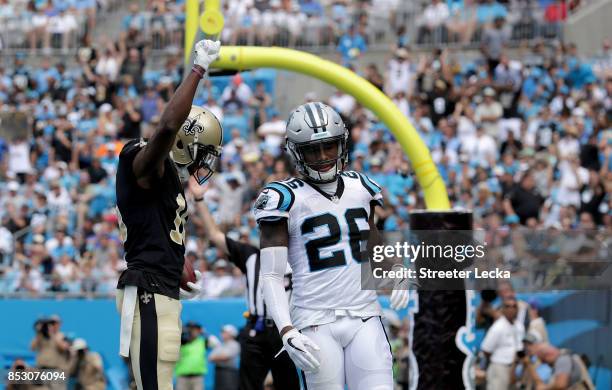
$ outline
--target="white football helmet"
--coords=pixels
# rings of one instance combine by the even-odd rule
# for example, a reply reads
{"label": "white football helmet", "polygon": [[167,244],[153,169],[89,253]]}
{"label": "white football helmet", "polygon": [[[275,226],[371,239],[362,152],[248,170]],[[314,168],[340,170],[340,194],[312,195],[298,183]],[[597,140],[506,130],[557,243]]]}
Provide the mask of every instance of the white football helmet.
{"label": "white football helmet", "polygon": [[[316,183],[326,183],[334,181],[338,176],[348,161],[348,152],[347,147],[348,131],[339,114],[332,107],[320,102],[312,102],[298,106],[291,114],[287,122],[286,131],[286,149],[295,161],[297,170],[312,181]],[[307,161],[306,155],[324,155],[323,150],[337,147],[337,154],[332,158],[320,159],[316,161]]]}

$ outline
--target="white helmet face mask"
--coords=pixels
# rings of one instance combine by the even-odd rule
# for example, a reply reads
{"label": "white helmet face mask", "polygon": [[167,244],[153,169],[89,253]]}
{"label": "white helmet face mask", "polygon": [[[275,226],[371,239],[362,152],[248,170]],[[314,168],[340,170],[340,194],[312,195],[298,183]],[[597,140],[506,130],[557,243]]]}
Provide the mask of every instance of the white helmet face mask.
{"label": "white helmet face mask", "polygon": [[[303,175],[315,183],[328,183],[334,181],[338,176],[347,162],[348,155],[347,148],[348,131],[338,113],[326,104],[315,102],[301,105],[292,112],[287,123],[287,133],[286,146],[296,165],[297,170]],[[313,156],[318,156],[314,162]]]}
{"label": "white helmet face mask", "polygon": [[189,179],[192,175],[200,185],[204,184],[214,173],[218,162],[218,158],[220,154],[219,150],[209,145],[196,144],[188,145],[189,154],[191,155],[192,162],[188,164],[181,164],[175,161],[174,161],[180,180],[185,184]]}
{"label": "white helmet face mask", "polygon": [[174,165],[176,166],[179,178],[182,183],[186,183],[189,180],[190,176],[188,168],[185,166],[180,166],[177,164]]}

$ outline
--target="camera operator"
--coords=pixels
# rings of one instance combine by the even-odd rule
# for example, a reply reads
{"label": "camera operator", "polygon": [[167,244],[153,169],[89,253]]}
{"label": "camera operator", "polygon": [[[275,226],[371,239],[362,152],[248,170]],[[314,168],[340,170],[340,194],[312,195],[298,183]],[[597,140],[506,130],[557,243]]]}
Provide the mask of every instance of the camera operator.
{"label": "camera operator", "polygon": [[529,355],[535,356],[544,363],[550,366],[553,370],[549,382],[545,383],[538,374],[535,367],[529,358],[524,358],[523,361],[527,369],[528,374],[536,384],[536,390],[594,390],[595,388],[593,384],[587,368],[581,356],[565,349],[560,349],[544,342],[539,342],[528,346],[528,351]]}
{"label": "camera operator", "polygon": [[99,354],[89,350],[86,341],[80,338],[76,338],[73,343],[70,350],[71,356],[68,368],[71,377],[76,378],[74,390],[106,390],[106,383],[102,360]]}
{"label": "camera operator", "polygon": [[184,328],[181,337],[181,344],[179,360],[176,365],[175,372],[177,379],[176,390],[204,390],[204,378],[208,371],[208,365],[206,355],[206,351],[209,345],[208,339],[204,335],[200,324],[193,322],[188,322]]}
{"label": "camera operator", "polygon": [[[21,383],[11,380],[7,380],[6,385],[6,390],[41,390],[41,387],[29,384],[25,384]],[[20,358],[16,358],[9,370],[11,372],[17,373],[18,372],[29,371],[29,368],[24,360]]]}
{"label": "camera operator", "polygon": [[[69,352],[69,344],[60,330],[61,322],[59,316],[51,316],[50,318],[38,320],[34,325],[36,333],[35,337],[31,343],[31,349],[36,352],[36,368],[56,371],[64,371],[68,362]],[[65,382],[54,382],[49,385],[50,390],[65,390],[66,386]]]}

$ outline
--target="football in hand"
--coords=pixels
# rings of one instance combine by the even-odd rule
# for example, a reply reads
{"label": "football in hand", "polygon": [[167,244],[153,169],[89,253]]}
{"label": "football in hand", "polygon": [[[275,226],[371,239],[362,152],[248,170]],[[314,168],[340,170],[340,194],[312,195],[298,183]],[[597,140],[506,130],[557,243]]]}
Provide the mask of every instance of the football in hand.
{"label": "football in hand", "polygon": [[196,275],[194,271],[193,265],[191,261],[185,258],[180,286],[180,288],[181,288],[186,291],[191,291],[191,288],[186,284],[190,282],[195,283],[196,281]]}

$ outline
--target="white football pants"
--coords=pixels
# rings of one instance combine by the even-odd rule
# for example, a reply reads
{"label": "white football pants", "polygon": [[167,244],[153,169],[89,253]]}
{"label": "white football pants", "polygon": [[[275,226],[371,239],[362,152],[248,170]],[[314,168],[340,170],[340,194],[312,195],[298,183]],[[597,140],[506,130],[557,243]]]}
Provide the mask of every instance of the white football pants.
{"label": "white football pants", "polygon": [[314,355],[319,359],[320,367],[317,372],[305,372],[303,377],[306,390],[345,390],[345,385],[351,390],[393,390],[392,358],[390,345],[379,316],[362,318],[348,317],[342,316],[332,323],[305,328],[301,332],[310,338],[320,347],[320,351],[315,351]]}

